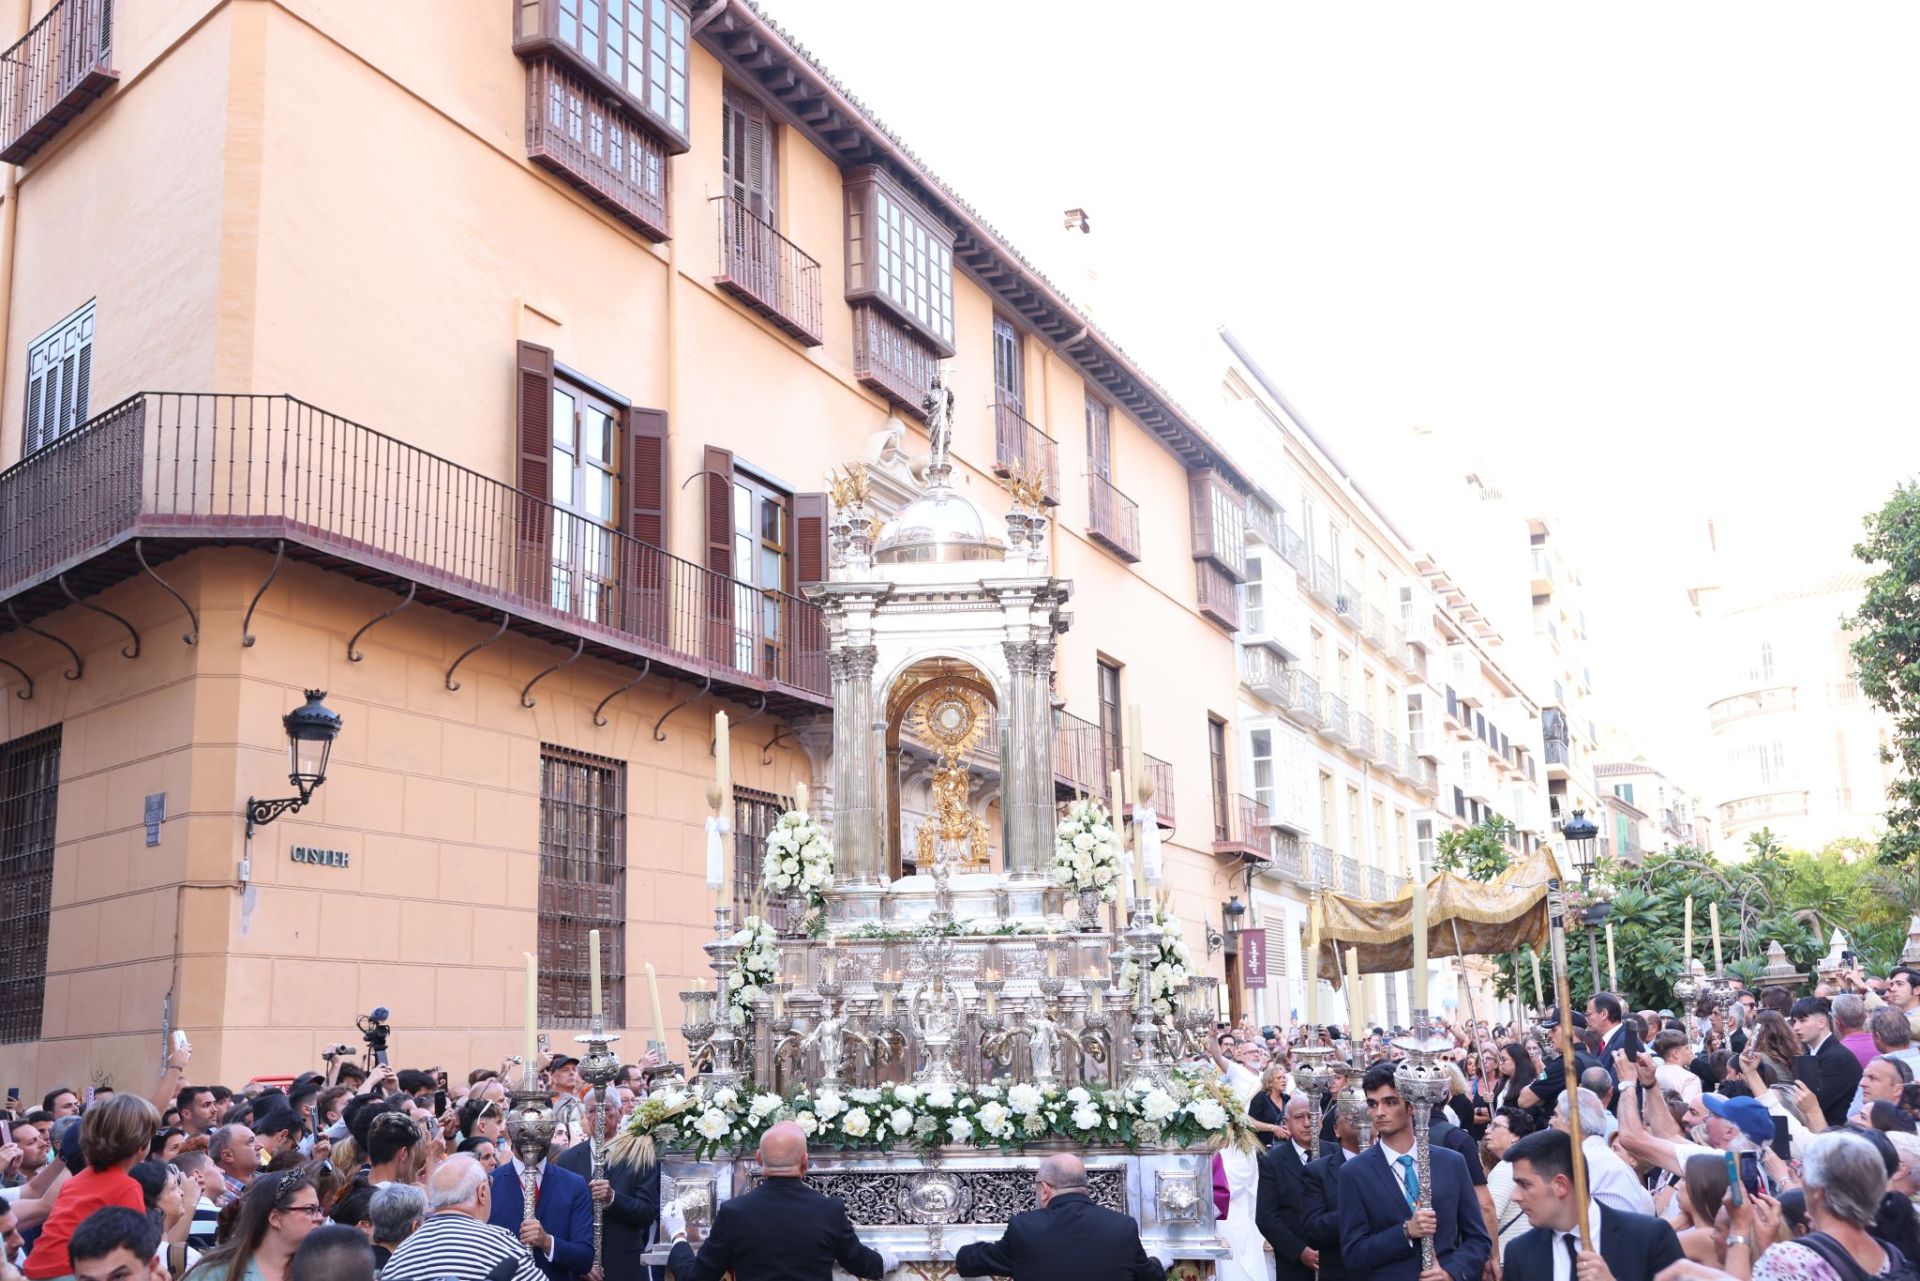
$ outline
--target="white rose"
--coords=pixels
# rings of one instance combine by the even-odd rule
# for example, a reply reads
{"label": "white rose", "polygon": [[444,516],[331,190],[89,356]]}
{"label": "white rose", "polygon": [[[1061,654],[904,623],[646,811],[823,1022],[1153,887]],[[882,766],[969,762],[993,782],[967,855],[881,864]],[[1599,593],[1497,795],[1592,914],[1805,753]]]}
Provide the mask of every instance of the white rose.
{"label": "white rose", "polygon": [[1094,843],[1092,836],[1083,830],[1074,836],[1072,843],[1076,851],[1083,852],[1090,850]]}
{"label": "white rose", "polygon": [[865,1137],[871,1130],[871,1118],[864,1109],[856,1107],[847,1112],[841,1123],[842,1130],[848,1135],[855,1138]]}
{"label": "white rose", "polygon": [[1083,1086],[1076,1086],[1066,1092],[1065,1098],[1068,1102],[1077,1106],[1087,1104],[1091,1099],[1091,1094]]}
{"label": "white rose", "polygon": [[895,1107],[888,1116],[888,1122],[898,1134],[905,1135],[911,1130],[913,1122],[913,1116],[910,1110],[904,1107]]}
{"label": "white rose", "polygon": [[845,1103],[838,1094],[830,1090],[816,1096],[814,1104],[814,1112],[822,1120],[829,1120],[844,1109]]}
{"label": "white rose", "polygon": [[924,1101],[928,1108],[943,1109],[954,1107],[955,1095],[949,1087],[936,1085],[928,1090]]}
{"label": "white rose", "polygon": [[1188,1111],[1199,1125],[1208,1130],[1219,1130],[1225,1127],[1228,1118],[1225,1109],[1215,1100],[1208,1098],[1202,1098],[1188,1105]]}
{"label": "white rose", "polygon": [[1007,1102],[1014,1113],[1022,1115],[1030,1114],[1038,1110],[1044,1102],[1044,1096],[1038,1088],[1028,1083],[1020,1083],[1011,1087],[1008,1092]]}
{"label": "white rose", "polygon": [[722,1109],[731,1109],[736,1105],[738,1098],[737,1091],[731,1087],[723,1087],[712,1095],[709,1100],[711,1106]]}
{"label": "white rose", "polygon": [[1056,830],[1057,837],[1063,840],[1070,840],[1078,829],[1077,824],[1071,819],[1061,821]]}
{"label": "white rose", "polygon": [[1174,1099],[1164,1090],[1157,1087],[1148,1091],[1142,1102],[1142,1111],[1145,1119],[1155,1122],[1162,1122],[1171,1117],[1177,1109]]}
{"label": "white rose", "polygon": [[783,870],[790,875],[796,875],[801,871],[798,858],[789,857],[783,860]]}
{"label": "white rose", "polygon": [[949,1120],[947,1128],[951,1141],[955,1143],[966,1143],[971,1141],[973,1137],[972,1123],[966,1116],[955,1116]]}
{"label": "white rose", "polygon": [[1005,1137],[1010,1131],[1010,1120],[1011,1114],[1005,1106],[997,1101],[989,1101],[979,1109],[978,1116],[979,1122],[983,1130],[992,1137]]}
{"label": "white rose", "polygon": [[895,1101],[900,1104],[910,1107],[917,1103],[919,1098],[919,1091],[915,1087],[908,1085],[895,1086],[893,1093]]}
{"label": "white rose", "polygon": [[811,1113],[802,1111],[795,1118],[795,1122],[804,1133],[810,1136],[818,1132],[820,1127],[818,1119]]}
{"label": "white rose", "polygon": [[782,1104],[782,1099],[777,1095],[763,1093],[755,1095],[749,1106],[749,1114],[753,1120],[758,1121],[778,1110]]}
{"label": "white rose", "polygon": [[881,1091],[873,1088],[850,1089],[847,1096],[856,1103],[869,1106],[878,1103],[881,1097]]}
{"label": "white rose", "polygon": [[694,1127],[698,1134],[710,1141],[717,1141],[727,1135],[729,1123],[725,1114],[716,1109],[709,1109],[696,1120]]}
{"label": "white rose", "polygon": [[1101,1122],[1101,1114],[1098,1108],[1088,1104],[1074,1108],[1071,1119],[1073,1124],[1078,1130],[1088,1130],[1097,1129]]}

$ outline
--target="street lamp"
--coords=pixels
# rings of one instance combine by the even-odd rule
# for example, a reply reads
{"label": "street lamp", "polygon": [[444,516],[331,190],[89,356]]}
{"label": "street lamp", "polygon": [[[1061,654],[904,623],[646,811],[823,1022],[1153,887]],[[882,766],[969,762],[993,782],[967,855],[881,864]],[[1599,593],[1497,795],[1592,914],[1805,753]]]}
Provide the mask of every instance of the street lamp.
{"label": "street lamp", "polygon": [[325,780],[331,747],[342,726],[341,717],[323,704],[326,690],[305,690],[307,703],[284,716],[283,723],[289,742],[290,781],[298,792],[296,796],[264,800],[249,797],[247,804],[247,837],[251,838],[256,827],[268,824],[284,812],[298,810],[311,800],[313,793]]}
{"label": "street lamp", "polygon": [[[1590,898],[1591,877],[1596,865],[1598,826],[1586,817],[1583,808],[1575,808],[1571,818],[1562,825],[1561,832],[1581,881],[1583,896]],[[1589,902],[1583,913],[1589,947],[1593,992],[1602,991],[1595,929],[1597,925],[1604,921],[1610,910],[1610,904]]]}
{"label": "street lamp", "polygon": [[[1236,893],[1222,909],[1224,930],[1231,932],[1248,910]],[[1208,923],[1206,928],[1207,954],[1209,958],[1225,944],[1225,934]]]}

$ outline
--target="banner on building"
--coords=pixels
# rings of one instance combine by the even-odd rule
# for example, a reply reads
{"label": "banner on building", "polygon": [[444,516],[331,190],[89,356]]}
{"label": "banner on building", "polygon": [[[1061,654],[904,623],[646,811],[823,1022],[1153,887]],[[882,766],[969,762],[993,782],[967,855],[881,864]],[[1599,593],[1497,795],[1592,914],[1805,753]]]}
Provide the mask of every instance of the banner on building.
{"label": "banner on building", "polygon": [[1236,931],[1237,949],[1243,987],[1247,989],[1263,989],[1267,986],[1268,944],[1266,928],[1249,928]]}

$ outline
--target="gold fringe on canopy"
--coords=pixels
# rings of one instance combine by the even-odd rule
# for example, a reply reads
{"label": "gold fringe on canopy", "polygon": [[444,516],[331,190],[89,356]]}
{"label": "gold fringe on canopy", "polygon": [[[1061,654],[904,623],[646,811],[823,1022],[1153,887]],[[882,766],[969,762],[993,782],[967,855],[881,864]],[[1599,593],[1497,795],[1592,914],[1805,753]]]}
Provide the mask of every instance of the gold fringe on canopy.
{"label": "gold fringe on canopy", "polygon": [[[1548,943],[1547,880],[1559,875],[1552,854],[1544,846],[1490,882],[1477,882],[1453,873],[1439,873],[1430,879],[1427,900],[1429,957],[1503,953],[1529,944],[1543,953]],[[1408,970],[1412,963],[1411,886],[1406,886],[1390,901],[1375,901],[1325,892],[1318,899],[1320,949],[1317,964],[1320,977],[1341,986],[1347,949],[1357,948],[1361,973],[1390,973]]]}

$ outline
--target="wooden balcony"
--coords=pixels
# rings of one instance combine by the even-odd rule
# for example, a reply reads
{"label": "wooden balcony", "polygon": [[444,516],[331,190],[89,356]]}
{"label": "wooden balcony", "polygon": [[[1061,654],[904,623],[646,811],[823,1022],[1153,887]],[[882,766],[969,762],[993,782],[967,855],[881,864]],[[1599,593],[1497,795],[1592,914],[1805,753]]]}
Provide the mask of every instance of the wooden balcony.
{"label": "wooden balcony", "polygon": [[854,339],[854,370],[857,380],[882,395],[904,412],[924,422],[926,415],[925,399],[938,365],[938,355],[918,334],[877,304],[869,302],[853,305]]}
{"label": "wooden balcony", "polygon": [[689,18],[683,0],[629,0],[625,4],[574,0],[512,0],[515,22],[513,51],[527,62],[558,60],[566,64],[578,83],[590,84],[592,97],[614,103],[656,135],[667,152],[678,155],[689,150],[688,81]]}
{"label": "wooden balcony", "polygon": [[116,406],[0,473],[0,595],[19,624],[47,615],[199,545],[252,544],[289,559],[305,560],[423,604],[617,663],[710,683],[713,691],[760,701],[777,715],[816,711],[829,704],[825,629],[818,607],[801,598],[744,584],[344,418],[286,396],[142,393]]}
{"label": "wooden balcony", "polygon": [[[1176,801],[1171,763],[1143,753],[1142,757],[1143,771],[1153,786],[1151,801],[1156,816],[1156,827],[1164,833],[1173,833],[1176,825]],[[1133,807],[1127,806],[1125,814],[1130,822],[1133,817]]]}
{"label": "wooden balcony", "polygon": [[1268,807],[1257,799],[1243,794],[1235,794],[1225,798],[1215,797],[1215,826],[1213,852],[1219,855],[1233,855],[1264,862],[1272,859],[1273,837]]}
{"label": "wooden balcony", "polygon": [[1141,550],[1137,504],[1098,474],[1089,474],[1089,508],[1088,535],[1128,563],[1138,562],[1141,558]]}
{"label": "wooden balcony", "polygon": [[1195,561],[1197,602],[1200,613],[1229,631],[1237,631],[1240,626],[1240,605],[1238,588],[1233,580],[1211,560]]}
{"label": "wooden balcony", "polygon": [[993,406],[995,429],[995,475],[1006,477],[1039,474],[1043,485],[1043,502],[1049,506],[1057,505],[1059,499],[1057,445],[1053,439],[1028,420],[1002,397],[996,396]]}
{"label": "wooden balcony", "polygon": [[807,347],[823,344],[823,300],[820,264],[751,211],[743,202],[726,195],[711,198],[719,218],[719,260],[722,270],[714,282]]}
{"label": "wooden balcony", "polygon": [[115,0],[59,0],[0,59],[0,126],[4,127],[4,147],[0,147],[0,161],[21,165],[46,144],[119,78],[111,64],[111,42]]}
{"label": "wooden balcony", "polygon": [[631,118],[630,109],[596,89],[571,66],[553,58],[536,58],[528,65],[526,131],[529,160],[560,177],[605,211],[655,242],[669,239],[666,153],[659,140]]}

